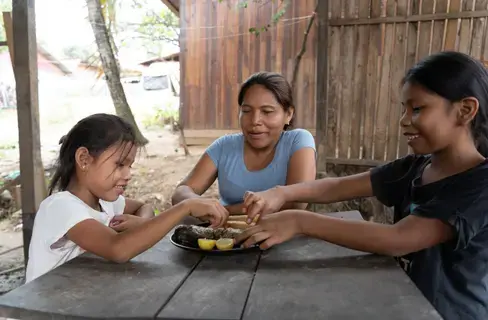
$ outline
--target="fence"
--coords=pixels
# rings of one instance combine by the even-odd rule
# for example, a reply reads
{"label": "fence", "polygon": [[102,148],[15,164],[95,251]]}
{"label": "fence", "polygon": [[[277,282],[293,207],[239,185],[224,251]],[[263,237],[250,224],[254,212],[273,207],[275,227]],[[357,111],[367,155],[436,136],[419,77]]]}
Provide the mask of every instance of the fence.
{"label": "fence", "polygon": [[[324,109],[326,114],[322,144],[326,153],[326,157],[330,162],[347,164],[376,165],[408,154],[408,147],[399,130],[399,120],[401,115],[400,92],[400,83],[405,71],[420,59],[432,53],[444,50],[454,50],[466,53],[484,61],[488,60],[487,24],[488,10],[488,0],[329,0],[329,16],[319,33],[324,32],[328,34],[326,42],[319,40],[319,51],[328,52],[327,58],[317,54],[317,74],[321,74],[320,69],[328,70],[327,89],[323,95],[318,94],[317,115],[321,115]],[[321,30],[324,26],[329,32]]]}

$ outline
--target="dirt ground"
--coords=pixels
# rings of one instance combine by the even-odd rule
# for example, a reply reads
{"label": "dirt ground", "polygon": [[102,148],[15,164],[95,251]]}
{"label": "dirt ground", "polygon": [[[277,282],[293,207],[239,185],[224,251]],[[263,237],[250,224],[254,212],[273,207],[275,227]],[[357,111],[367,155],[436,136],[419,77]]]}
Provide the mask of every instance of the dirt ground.
{"label": "dirt ground", "polygon": [[[171,205],[171,195],[175,187],[192,168],[204,151],[204,147],[190,147],[191,156],[185,158],[183,149],[179,148],[178,137],[166,130],[161,129],[144,133],[151,142],[140,153],[134,166],[132,179],[124,196],[140,199],[152,203],[158,211],[163,211]],[[24,280],[24,270],[2,273],[23,265],[23,249],[18,247],[22,245],[21,219],[20,214],[15,214],[8,219],[0,220],[0,295],[21,285]],[[0,170],[11,170],[16,168],[16,161],[11,159],[3,162],[3,168],[0,164]],[[211,197],[216,197],[218,193],[216,183],[204,194]],[[55,152],[49,152],[42,160],[46,163],[53,160],[56,154]],[[2,255],[1,253],[11,248],[18,248]]]}

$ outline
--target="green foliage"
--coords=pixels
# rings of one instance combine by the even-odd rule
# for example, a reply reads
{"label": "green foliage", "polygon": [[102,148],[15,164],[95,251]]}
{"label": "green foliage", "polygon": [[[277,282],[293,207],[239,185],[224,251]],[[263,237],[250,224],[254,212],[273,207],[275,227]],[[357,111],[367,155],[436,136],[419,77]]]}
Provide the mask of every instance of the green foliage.
{"label": "green foliage", "polygon": [[141,36],[147,40],[146,46],[152,42],[159,41],[163,41],[171,43],[177,45],[179,44],[179,20],[177,16],[173,14],[170,10],[165,7],[161,12],[157,13],[152,12],[146,13],[141,23],[136,30]]}
{"label": "green foliage", "polygon": [[[253,27],[249,28],[249,32],[258,36],[260,33],[268,31],[271,27],[276,25],[282,18],[285,14],[288,6],[291,0],[252,0],[253,2],[258,4],[263,5],[270,2],[278,2],[279,6],[278,11],[274,13],[269,23],[263,26],[259,27]],[[247,9],[249,5],[249,0],[243,0],[238,2],[237,7],[239,9]],[[219,0],[219,4],[223,2],[223,0]]]}

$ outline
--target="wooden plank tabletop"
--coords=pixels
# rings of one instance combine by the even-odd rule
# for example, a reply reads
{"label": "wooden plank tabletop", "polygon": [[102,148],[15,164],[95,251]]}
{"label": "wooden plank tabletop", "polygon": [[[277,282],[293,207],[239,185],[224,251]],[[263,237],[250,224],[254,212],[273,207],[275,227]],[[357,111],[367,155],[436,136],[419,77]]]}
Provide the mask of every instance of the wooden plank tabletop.
{"label": "wooden plank tabletop", "polygon": [[[256,250],[244,253],[223,255],[203,255],[178,249],[169,242],[168,236],[152,249],[135,258],[130,263],[121,265],[110,263],[94,256],[81,256],[28,284],[14,290],[0,298],[0,316],[21,319],[211,319],[219,320],[258,319],[420,319],[442,319],[392,258],[367,254],[347,249],[314,239],[300,237],[263,252]],[[333,215],[351,219],[361,219],[359,212],[334,213]]]}
{"label": "wooden plank tabletop", "polygon": [[108,318],[119,319],[152,319],[159,311],[161,307],[173,294],[190,273],[202,257],[199,253],[186,252],[172,245],[168,239],[164,239],[157,245],[125,264],[115,264],[94,256],[84,256],[76,258],[43,276],[0,297],[0,317],[8,317],[16,319],[104,319]]}

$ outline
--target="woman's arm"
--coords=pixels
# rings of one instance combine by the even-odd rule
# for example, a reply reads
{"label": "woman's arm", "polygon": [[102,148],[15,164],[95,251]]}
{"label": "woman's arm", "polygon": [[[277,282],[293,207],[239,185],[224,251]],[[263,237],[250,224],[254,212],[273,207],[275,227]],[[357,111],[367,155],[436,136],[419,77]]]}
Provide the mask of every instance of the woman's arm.
{"label": "woman's arm", "polygon": [[193,169],[177,187],[174,192],[172,198],[172,204],[174,205],[179,203],[184,200],[200,197],[214,182],[217,176],[217,169],[211,158],[205,152]]}
{"label": "woman's arm", "polygon": [[[314,181],[316,177],[316,167],[315,150],[311,148],[301,148],[294,153],[290,159],[288,167],[287,177],[286,181],[286,185],[291,185],[306,182]],[[309,203],[305,202],[299,202],[287,201],[279,210],[292,209],[305,209]]]}
{"label": "woman's arm", "polygon": [[142,202],[132,199],[126,198],[125,201],[125,206],[123,214],[134,215],[145,219],[149,219],[154,217],[154,211],[151,205],[142,203]]}

